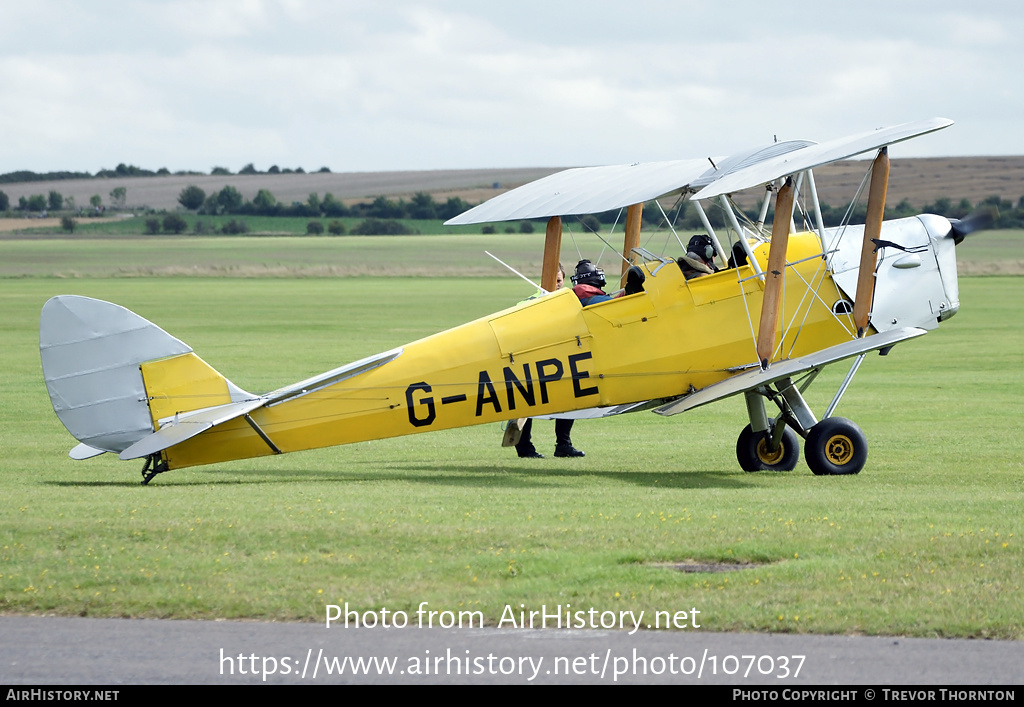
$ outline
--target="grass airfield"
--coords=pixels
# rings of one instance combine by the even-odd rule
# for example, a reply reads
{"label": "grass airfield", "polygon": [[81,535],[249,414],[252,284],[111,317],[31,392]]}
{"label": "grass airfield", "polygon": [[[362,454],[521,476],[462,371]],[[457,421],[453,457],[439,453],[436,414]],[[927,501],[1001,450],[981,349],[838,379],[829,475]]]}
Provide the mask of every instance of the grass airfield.
{"label": "grass airfield", "polygon": [[[49,277],[76,253],[54,241],[28,257],[17,241],[3,243],[5,263],[22,256],[43,263],[27,277],[0,279],[4,406],[0,410],[0,612],[90,616],[323,621],[327,603],[364,611],[415,612],[422,601],[436,611],[477,611],[494,626],[507,606],[670,612],[699,610],[700,629],[814,633],[1024,638],[1022,591],[1024,470],[1017,424],[1024,378],[1020,277],[962,278],[960,314],[923,339],[897,346],[888,358],[869,357],[837,412],[860,423],[871,444],[867,468],[855,478],[814,478],[802,461],[793,472],[745,474],[735,462],[734,443],[746,420],[742,399],[732,399],[671,419],[645,413],[577,423],[573,437],[586,459],[552,459],[553,422],[536,421],[534,439],[548,459],[522,462],[500,445],[501,429],[490,425],[172,472],[139,486],[141,462],[121,462],[110,455],[75,463],[65,455],[75,443],[53,414],[41,379],[37,334],[39,309],[52,294],[75,293],[117,302],[160,324],[237,384],[258,393],[504,308],[529,294],[529,286],[506,274],[489,277],[184,277],[170,273],[144,277],[142,257],[116,239],[104,242],[112,269],[85,277]],[[394,274],[413,273],[421,256],[443,247],[423,236],[415,248],[405,241],[375,240],[372,253]],[[839,365],[823,372],[807,394],[817,413],[825,408],[846,369]],[[749,565],[737,571],[683,573],[670,565],[688,561]],[[233,239],[243,253],[250,239]]]}

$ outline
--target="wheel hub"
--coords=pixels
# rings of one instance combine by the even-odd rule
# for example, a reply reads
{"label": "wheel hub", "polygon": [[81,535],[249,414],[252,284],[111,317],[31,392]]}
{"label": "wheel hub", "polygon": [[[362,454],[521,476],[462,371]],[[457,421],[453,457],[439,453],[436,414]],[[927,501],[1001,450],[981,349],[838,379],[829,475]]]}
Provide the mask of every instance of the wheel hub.
{"label": "wheel hub", "polygon": [[825,452],[828,459],[835,465],[840,466],[847,464],[853,459],[854,453],[854,446],[852,441],[848,436],[838,434],[829,438],[825,447]]}
{"label": "wheel hub", "polygon": [[757,453],[758,457],[763,463],[771,465],[777,464],[781,460],[785,452],[782,442],[778,445],[777,449],[773,451],[768,448],[768,439],[762,438],[757,445]]}

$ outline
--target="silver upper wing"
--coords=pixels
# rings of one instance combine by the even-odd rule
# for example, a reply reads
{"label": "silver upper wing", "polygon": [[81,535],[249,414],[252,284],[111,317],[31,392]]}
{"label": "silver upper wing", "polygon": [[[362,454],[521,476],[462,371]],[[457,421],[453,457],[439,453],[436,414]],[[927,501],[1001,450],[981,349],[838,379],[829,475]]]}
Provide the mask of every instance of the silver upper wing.
{"label": "silver upper wing", "polygon": [[502,194],[447,221],[444,225],[460,225],[569,215],[598,213],[656,198],[684,186],[704,173],[710,166],[706,159],[631,164],[569,169],[549,176]]}
{"label": "silver upper wing", "polygon": [[819,144],[805,140],[777,142],[736,153],[730,156],[569,169],[506,192],[447,221],[445,225],[460,225],[598,213],[648,201],[676,192],[696,192],[693,198],[704,199],[762,185],[785,176],[948,127],[953,122],[944,118],[933,118],[857,134]]}
{"label": "silver upper wing", "polygon": [[943,118],[933,118],[875,130],[808,146],[792,152],[772,157],[733,171],[714,180],[694,195],[694,199],[705,199],[762,185],[779,178],[836,161],[846,159],[878,148],[942,129],[952,125],[953,121]]}

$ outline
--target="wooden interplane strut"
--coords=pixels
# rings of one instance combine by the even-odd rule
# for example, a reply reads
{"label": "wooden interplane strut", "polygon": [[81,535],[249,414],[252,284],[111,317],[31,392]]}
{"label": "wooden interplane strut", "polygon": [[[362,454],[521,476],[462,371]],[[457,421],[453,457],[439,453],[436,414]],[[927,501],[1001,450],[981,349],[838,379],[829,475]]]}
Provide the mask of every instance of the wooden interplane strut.
{"label": "wooden interplane strut", "polygon": [[875,270],[877,263],[877,249],[872,241],[880,237],[885,205],[890,164],[887,147],[882,147],[873,163],[870,183],[864,232],[853,315],[858,338],[863,337],[868,326],[875,284]]}
{"label": "wooden interplane strut", "polygon": [[561,218],[557,216],[552,216],[547,223],[542,270],[541,285],[543,289],[549,292],[554,292],[557,288],[557,276],[559,265],[562,230]]}
{"label": "wooden interplane strut", "polygon": [[788,177],[784,186],[777,193],[771,240],[768,259],[762,307],[757,336],[756,352],[762,368],[767,369],[775,348],[780,303],[785,284],[786,256],[794,203],[794,189],[792,178]]}
{"label": "wooden interplane strut", "polygon": [[621,272],[622,277],[624,277],[631,264],[632,250],[640,245],[640,234],[643,206],[642,202],[628,207],[627,213],[623,251],[623,260]]}

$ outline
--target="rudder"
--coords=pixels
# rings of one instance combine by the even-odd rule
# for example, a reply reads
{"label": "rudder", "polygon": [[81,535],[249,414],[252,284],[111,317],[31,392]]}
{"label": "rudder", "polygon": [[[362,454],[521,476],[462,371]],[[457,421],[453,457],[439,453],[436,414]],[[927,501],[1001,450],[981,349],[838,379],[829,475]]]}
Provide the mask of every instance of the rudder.
{"label": "rudder", "polygon": [[[197,358],[189,346],[147,320],[116,304],[81,296],[62,295],[50,299],[43,307],[40,322],[40,352],[44,377],[54,410],[71,435],[91,449],[119,453],[156,430],[154,422],[166,413],[206,407],[251,397]],[[172,380],[166,375],[158,386],[153,379],[163,373],[179,374]],[[167,359],[177,363],[152,364]]]}

